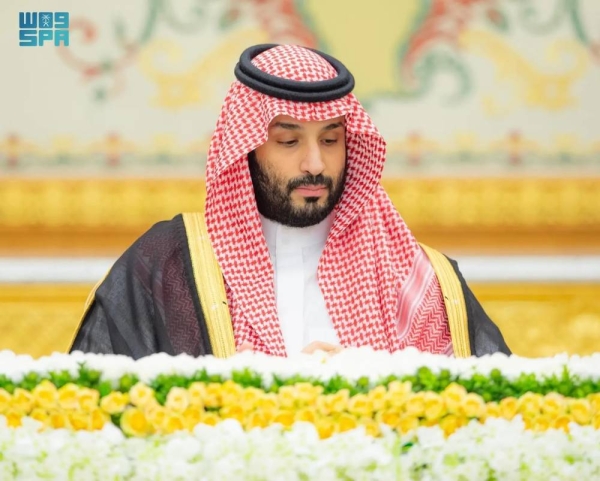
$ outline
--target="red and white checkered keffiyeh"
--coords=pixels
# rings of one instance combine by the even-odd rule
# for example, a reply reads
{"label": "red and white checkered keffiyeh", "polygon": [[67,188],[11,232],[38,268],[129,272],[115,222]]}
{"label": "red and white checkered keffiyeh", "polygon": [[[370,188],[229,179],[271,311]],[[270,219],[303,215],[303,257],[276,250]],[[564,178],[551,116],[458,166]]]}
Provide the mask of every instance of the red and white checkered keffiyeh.
{"label": "red and white checkered keffiyeh", "polygon": [[[288,101],[264,95],[236,81],[227,93],[209,150],[206,177],[207,193],[205,215],[210,238],[224,277],[237,346],[250,341],[255,350],[284,357],[286,352],[276,308],[273,267],[262,231],[246,155],[267,140],[269,123],[278,115],[288,115],[300,121],[322,121],[345,115],[347,147],[347,175],[344,193],[335,211],[335,218],[319,264],[317,276],[327,309],[341,343],[344,347],[369,345],[376,349],[393,351],[409,346],[435,353],[452,353],[451,339],[440,287],[430,263],[380,184],[386,151],[384,140],[354,95],[331,101],[314,103]],[[337,74],[330,64],[319,55],[303,47],[284,45],[263,52],[252,61],[254,65],[269,74],[298,81],[318,81],[332,78]]]}

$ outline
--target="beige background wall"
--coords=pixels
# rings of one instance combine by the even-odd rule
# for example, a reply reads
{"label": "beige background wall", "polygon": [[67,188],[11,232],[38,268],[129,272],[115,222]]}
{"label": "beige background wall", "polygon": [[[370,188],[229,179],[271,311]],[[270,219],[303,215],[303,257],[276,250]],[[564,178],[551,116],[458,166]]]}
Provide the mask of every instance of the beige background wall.
{"label": "beige background wall", "polygon": [[[3,0],[0,18],[0,55],[2,59],[2,88],[0,92],[0,173],[71,175],[170,175],[201,174],[205,151],[224,93],[233,79],[233,66],[245,46],[266,42],[292,42],[322,49],[343,60],[357,77],[356,94],[365,104],[389,143],[388,175],[451,175],[599,174],[600,145],[600,29],[600,4],[594,0],[476,0],[467,2],[458,0],[219,0],[41,1]],[[69,48],[18,46],[18,11],[68,11],[72,22]]]}

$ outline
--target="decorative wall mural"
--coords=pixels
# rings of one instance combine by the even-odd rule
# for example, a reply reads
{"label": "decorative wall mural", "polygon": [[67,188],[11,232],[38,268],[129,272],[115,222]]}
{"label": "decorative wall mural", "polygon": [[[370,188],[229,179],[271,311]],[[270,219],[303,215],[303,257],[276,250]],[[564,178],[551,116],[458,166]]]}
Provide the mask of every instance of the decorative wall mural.
{"label": "decorative wall mural", "polygon": [[[95,2],[84,5],[73,0],[33,1],[24,6],[17,0],[6,0],[0,20],[0,50],[5,68],[0,100],[0,174],[109,175],[173,176],[202,175],[206,150],[226,90],[234,79],[232,69],[244,47],[258,42],[296,43],[321,49],[343,60],[358,79],[355,91],[388,141],[389,159],[385,175],[438,175],[446,173],[475,175],[524,174],[600,174],[600,24],[600,4],[595,0],[390,0],[375,3],[358,0],[148,0]],[[18,45],[18,12],[25,8],[61,10],[70,12],[70,46],[24,49]]]}

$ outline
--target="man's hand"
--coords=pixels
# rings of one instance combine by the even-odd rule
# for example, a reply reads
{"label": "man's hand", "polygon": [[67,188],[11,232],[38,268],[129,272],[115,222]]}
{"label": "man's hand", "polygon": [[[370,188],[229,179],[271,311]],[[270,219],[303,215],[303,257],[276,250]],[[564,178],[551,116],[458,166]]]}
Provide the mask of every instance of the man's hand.
{"label": "man's hand", "polygon": [[323,351],[328,354],[334,355],[342,351],[344,347],[337,345],[335,345],[319,341],[313,341],[304,348],[301,352],[307,354],[312,354],[317,351]]}
{"label": "man's hand", "polygon": [[250,351],[248,352],[254,352],[254,345],[249,342],[244,342],[237,348],[236,352],[238,353]]}

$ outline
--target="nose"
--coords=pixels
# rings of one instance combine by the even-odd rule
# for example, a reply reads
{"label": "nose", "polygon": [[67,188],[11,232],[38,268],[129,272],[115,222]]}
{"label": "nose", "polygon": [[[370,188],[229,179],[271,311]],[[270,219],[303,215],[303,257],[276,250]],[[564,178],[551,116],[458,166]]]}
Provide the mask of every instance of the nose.
{"label": "nose", "polygon": [[310,144],[307,148],[306,154],[303,159],[300,167],[303,173],[307,173],[315,176],[321,174],[325,168],[325,164],[324,164],[321,151],[317,142],[315,142]]}

